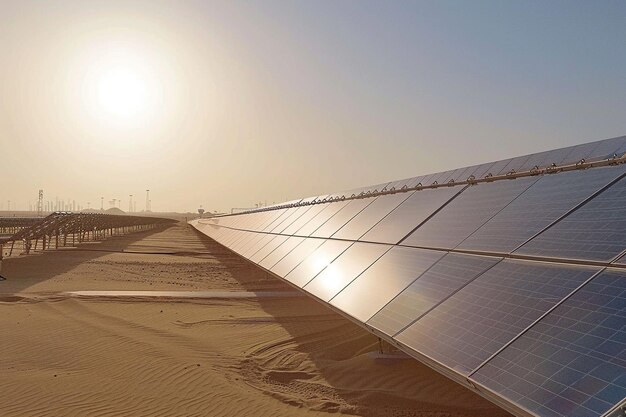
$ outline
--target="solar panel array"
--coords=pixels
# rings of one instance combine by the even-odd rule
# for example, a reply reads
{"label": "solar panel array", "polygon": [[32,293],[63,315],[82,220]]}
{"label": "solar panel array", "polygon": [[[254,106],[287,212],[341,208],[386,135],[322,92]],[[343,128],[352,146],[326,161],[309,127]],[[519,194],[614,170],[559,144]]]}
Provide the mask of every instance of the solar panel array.
{"label": "solar panel array", "polygon": [[626,397],[626,163],[626,136],[531,155],[281,204],[240,214],[191,221],[194,227],[228,248],[302,290],[421,361],[520,416],[621,417]]}

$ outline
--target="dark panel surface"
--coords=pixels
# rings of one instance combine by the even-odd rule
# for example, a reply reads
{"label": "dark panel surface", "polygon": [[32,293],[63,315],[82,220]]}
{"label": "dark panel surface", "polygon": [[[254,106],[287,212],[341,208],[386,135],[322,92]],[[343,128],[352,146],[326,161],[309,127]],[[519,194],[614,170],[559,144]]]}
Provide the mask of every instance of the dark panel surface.
{"label": "dark panel surface", "polygon": [[392,336],[411,323],[423,314],[489,268],[495,265],[501,258],[484,257],[456,254],[450,254],[446,255],[431,268],[416,280],[368,321],[370,325],[387,334]]}
{"label": "dark panel surface", "polygon": [[626,397],[626,272],[602,272],[569,299],[555,309],[477,371],[472,378],[499,394],[542,416],[597,417],[602,415],[614,405]]}
{"label": "dark panel surface", "polygon": [[459,245],[459,248],[489,251],[510,252],[557,219],[582,202],[604,186],[608,184],[625,170],[619,168],[609,167],[586,171],[573,171],[552,175],[543,176],[533,185],[515,200]]}
{"label": "dark panel surface", "polygon": [[402,244],[408,245],[445,248],[454,248],[473,232],[501,210],[537,180],[536,178],[524,178],[511,181],[500,181],[475,185],[466,189],[450,203],[408,237]]}
{"label": "dark panel surface", "polygon": [[[626,246],[626,179],[622,178],[620,181],[568,216],[520,248],[516,253],[532,255],[549,256],[604,261],[608,261],[620,254]],[[619,169],[626,169],[626,164]]]}
{"label": "dark panel surface", "polygon": [[463,374],[468,374],[573,290],[599,269],[520,261],[504,260],[478,277],[396,336],[397,340]]}

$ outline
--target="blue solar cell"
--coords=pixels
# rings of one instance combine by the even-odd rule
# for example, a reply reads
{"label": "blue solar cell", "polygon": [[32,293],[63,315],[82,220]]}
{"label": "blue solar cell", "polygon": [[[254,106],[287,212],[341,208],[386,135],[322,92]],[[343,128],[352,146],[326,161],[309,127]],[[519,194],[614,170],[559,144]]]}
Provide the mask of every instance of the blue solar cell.
{"label": "blue solar cell", "polygon": [[475,279],[396,336],[397,340],[463,374],[468,374],[568,294],[596,272],[596,268],[582,267],[509,260],[504,260]]}
{"label": "blue solar cell", "polygon": [[497,263],[501,258],[455,254],[451,253],[446,255],[438,262],[424,273],[402,292],[387,304],[366,323],[388,335],[394,335],[437,304],[445,299],[482,273]]}
{"label": "blue solar cell", "polygon": [[522,178],[510,181],[498,181],[491,183],[483,183],[469,187],[420,227],[401,243],[405,245],[442,248],[454,248],[472,233],[485,223],[539,179],[537,178]]}
{"label": "blue solar cell", "polygon": [[329,302],[362,322],[366,321],[409,285],[413,281],[443,256],[446,252],[424,250],[412,248],[394,247],[379,259],[361,275],[352,282]]}
{"label": "blue solar cell", "polygon": [[[471,378],[498,394],[506,393],[505,397],[514,398],[517,404],[544,417],[571,416],[600,417],[619,401],[626,397],[626,308],[626,271],[608,270],[594,278],[479,369]],[[605,337],[593,337],[594,332]],[[611,307],[613,302],[621,308]],[[618,328],[613,324],[617,322],[621,323]]]}
{"label": "blue solar cell", "polygon": [[[622,178],[619,182],[610,187],[592,200],[517,250],[516,253],[545,256],[604,261],[609,261],[620,254],[626,246],[626,183],[626,179]],[[626,165],[616,169],[626,170]]]}
{"label": "blue solar cell", "polygon": [[513,250],[537,233],[562,216],[616,178],[624,172],[624,168],[608,167],[585,171],[573,171],[552,175],[543,176],[538,181],[460,244],[458,248],[488,251],[508,252]]}

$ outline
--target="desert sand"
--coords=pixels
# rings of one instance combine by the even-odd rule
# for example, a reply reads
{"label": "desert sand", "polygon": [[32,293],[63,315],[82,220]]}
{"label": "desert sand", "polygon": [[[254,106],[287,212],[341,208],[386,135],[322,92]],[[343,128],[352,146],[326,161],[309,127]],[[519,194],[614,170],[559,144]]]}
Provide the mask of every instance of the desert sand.
{"label": "desert sand", "polygon": [[[0,416],[268,416],[337,415],[459,417],[506,417],[508,413],[412,359],[378,359],[370,353],[377,350],[377,338],[311,299],[293,292],[292,288],[211,241],[184,223],[169,227],[82,245],[77,249],[67,249],[6,260],[3,271],[8,280],[0,282]],[[66,292],[85,290],[255,291],[260,293],[279,292],[268,297],[246,298],[226,297],[207,299],[152,299],[129,296],[120,298],[71,296]]]}

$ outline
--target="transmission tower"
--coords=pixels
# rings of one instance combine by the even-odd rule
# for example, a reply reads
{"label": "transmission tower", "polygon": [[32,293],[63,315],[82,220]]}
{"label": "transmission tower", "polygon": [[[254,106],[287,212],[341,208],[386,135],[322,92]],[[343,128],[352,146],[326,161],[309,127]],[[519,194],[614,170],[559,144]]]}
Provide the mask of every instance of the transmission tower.
{"label": "transmission tower", "polygon": [[39,190],[38,196],[37,209],[37,216],[39,217],[43,217],[43,206],[44,192],[43,190]]}

